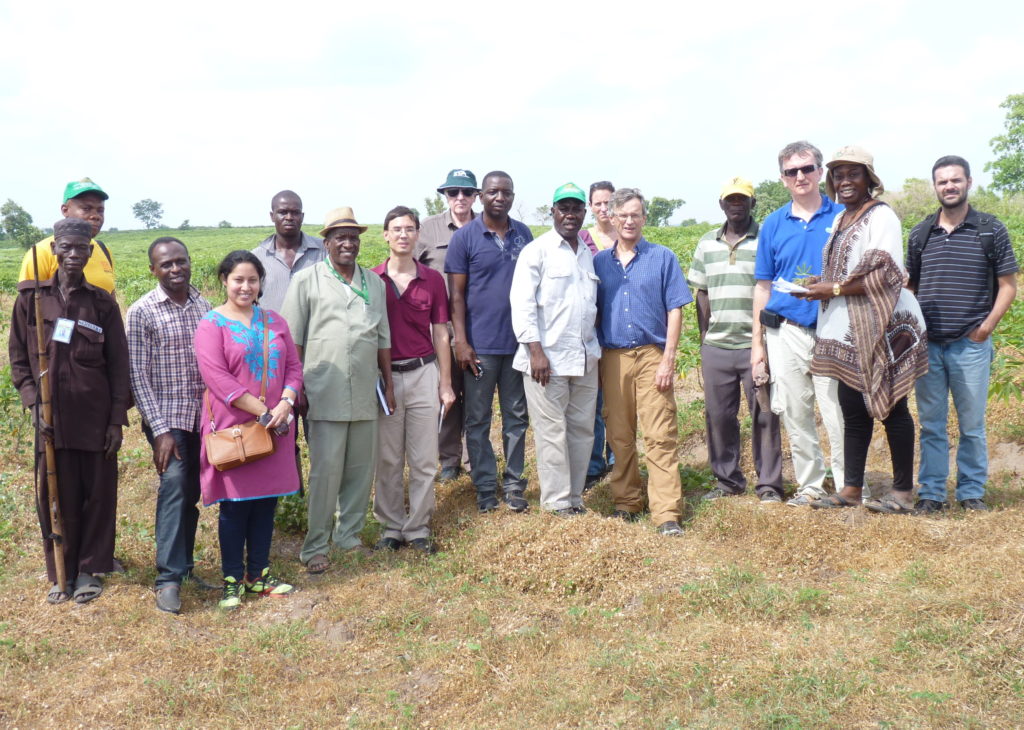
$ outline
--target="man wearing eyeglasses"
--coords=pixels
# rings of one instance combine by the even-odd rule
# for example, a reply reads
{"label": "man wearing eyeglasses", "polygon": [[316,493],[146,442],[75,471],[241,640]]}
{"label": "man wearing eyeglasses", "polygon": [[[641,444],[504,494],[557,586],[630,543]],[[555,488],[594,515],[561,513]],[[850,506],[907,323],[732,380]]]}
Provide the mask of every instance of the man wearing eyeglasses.
{"label": "man wearing eyeglasses", "polygon": [[648,470],[647,497],[652,522],[660,534],[671,537],[681,535],[681,487],[679,471],[677,410],[673,386],[683,306],[693,301],[675,254],[665,247],[648,241],[642,236],[647,217],[647,203],[638,189],[620,188],[611,196],[610,206],[618,236],[614,247],[599,252],[593,263],[599,281],[597,299],[599,324],[598,337],[603,349],[600,368],[608,440],[616,458],[609,482],[615,507],[614,516],[630,522],[638,520],[645,505],[636,444],[637,425],[643,433]]}
{"label": "man wearing eyeglasses", "polygon": [[[474,219],[473,205],[479,193],[475,176],[471,170],[457,168],[450,171],[444,183],[436,191],[446,197],[448,208],[442,213],[425,218],[421,224],[419,240],[413,254],[416,260],[440,273],[445,282],[445,259],[449,244],[454,233]],[[464,404],[463,371],[457,367],[451,367],[451,383],[455,399],[442,423],[439,439],[440,480],[456,479],[462,471],[464,421]],[[450,340],[454,343],[454,332],[449,329]],[[456,362],[452,350],[452,363]]]}
{"label": "man wearing eyeglasses", "polygon": [[804,278],[821,274],[822,249],[831,232],[833,221],[842,208],[820,192],[823,157],[819,149],[805,140],[788,144],[778,156],[782,180],[793,200],[768,216],[761,225],[756,258],[751,355],[752,376],[756,379],[763,376],[766,368],[770,371],[772,412],[782,416],[790,440],[792,459],[798,487],[796,494],[786,503],[792,506],[805,506],[825,496],[824,483],[827,473],[817,432],[814,408],[816,400],[830,443],[832,475],[835,484],[844,484],[843,421],[837,394],[838,380],[810,375],[818,310],[818,304],[772,289],[772,282],[780,278],[797,283]]}

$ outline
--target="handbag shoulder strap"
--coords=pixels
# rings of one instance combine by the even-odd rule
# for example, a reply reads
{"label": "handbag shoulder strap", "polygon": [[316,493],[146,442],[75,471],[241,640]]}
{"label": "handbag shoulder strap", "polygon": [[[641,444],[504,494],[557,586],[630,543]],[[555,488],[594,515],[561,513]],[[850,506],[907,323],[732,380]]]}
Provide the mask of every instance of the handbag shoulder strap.
{"label": "handbag shoulder strap", "polygon": [[212,433],[216,433],[216,429],[215,425],[214,416],[212,409],[212,406],[210,402],[210,392],[208,388],[204,392],[204,400],[207,410],[209,418]]}

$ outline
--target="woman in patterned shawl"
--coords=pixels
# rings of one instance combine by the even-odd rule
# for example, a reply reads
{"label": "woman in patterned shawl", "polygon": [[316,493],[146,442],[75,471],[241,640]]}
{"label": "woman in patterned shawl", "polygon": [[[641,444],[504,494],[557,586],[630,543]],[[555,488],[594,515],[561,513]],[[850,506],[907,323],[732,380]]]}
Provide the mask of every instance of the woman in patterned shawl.
{"label": "woman in patterned shawl", "polygon": [[890,207],[876,198],[884,189],[874,170],[872,155],[858,146],[842,147],[827,164],[826,191],[846,209],[836,217],[830,237],[823,250],[822,277],[810,284],[804,298],[821,303],[811,373],[838,379],[838,398],[844,416],[845,484],[837,493],[812,503],[815,508],[839,508],[860,505],[867,453],[876,418],[884,422],[893,468],[893,489],[884,499],[865,504],[871,510],[888,513],[907,513],[913,511],[913,469],[915,426],[907,406],[907,396],[917,378],[928,370],[924,319],[914,295],[906,289],[901,223]]}

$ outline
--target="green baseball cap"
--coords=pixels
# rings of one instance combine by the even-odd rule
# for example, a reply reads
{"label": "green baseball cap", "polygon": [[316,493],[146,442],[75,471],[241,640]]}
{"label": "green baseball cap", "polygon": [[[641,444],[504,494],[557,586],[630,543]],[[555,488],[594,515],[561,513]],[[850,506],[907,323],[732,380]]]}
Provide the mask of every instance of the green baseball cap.
{"label": "green baseball cap", "polygon": [[466,169],[453,169],[448,174],[445,182],[437,188],[437,192],[440,193],[447,189],[457,188],[479,190],[475,175],[470,171]]}
{"label": "green baseball cap", "polygon": [[62,202],[65,203],[71,199],[90,192],[98,194],[102,199],[107,200],[110,196],[105,193],[101,187],[95,183],[89,178],[84,178],[80,180],[71,182],[66,185]]}
{"label": "green baseball cap", "polygon": [[557,188],[554,193],[553,204],[565,199],[573,199],[587,204],[587,196],[583,190],[573,183],[569,182]]}

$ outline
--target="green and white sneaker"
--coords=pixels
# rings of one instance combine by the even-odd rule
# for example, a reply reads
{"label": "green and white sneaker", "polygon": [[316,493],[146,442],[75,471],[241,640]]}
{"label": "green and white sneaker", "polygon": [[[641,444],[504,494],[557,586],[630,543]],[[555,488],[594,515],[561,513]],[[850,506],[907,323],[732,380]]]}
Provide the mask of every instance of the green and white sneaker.
{"label": "green and white sneaker", "polygon": [[223,596],[218,605],[221,610],[232,610],[236,609],[241,605],[245,592],[245,586],[232,577],[225,577],[223,581]]}
{"label": "green and white sneaker", "polygon": [[265,596],[283,596],[289,594],[294,591],[294,586],[284,582],[271,575],[268,568],[264,568],[258,579],[252,580],[247,575],[245,583],[245,592]]}

